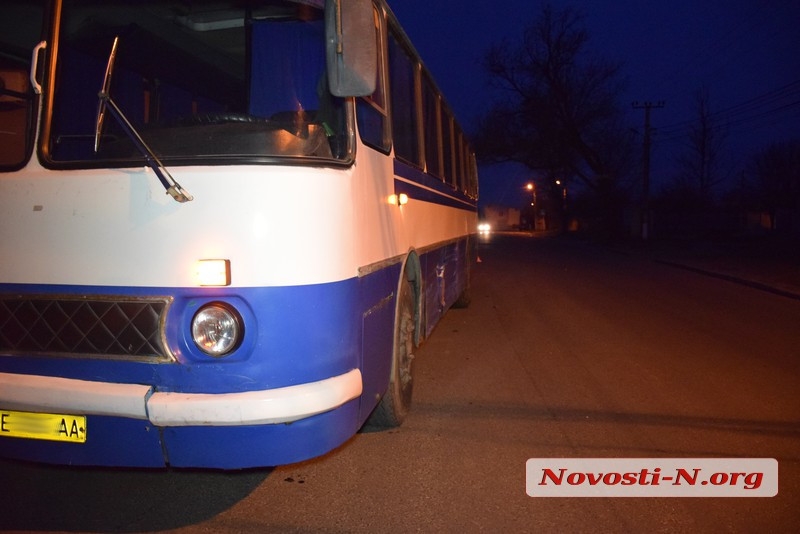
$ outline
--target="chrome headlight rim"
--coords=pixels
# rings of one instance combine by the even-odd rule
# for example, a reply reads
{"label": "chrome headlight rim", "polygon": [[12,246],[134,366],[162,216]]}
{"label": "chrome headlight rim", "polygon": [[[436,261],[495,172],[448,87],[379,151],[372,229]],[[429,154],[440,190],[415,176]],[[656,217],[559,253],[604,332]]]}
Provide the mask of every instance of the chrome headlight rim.
{"label": "chrome headlight rim", "polygon": [[233,354],[241,345],[244,338],[244,322],[240,313],[230,304],[220,301],[212,301],[202,305],[193,316],[190,325],[191,337],[195,347],[205,355],[215,358],[221,358]]}

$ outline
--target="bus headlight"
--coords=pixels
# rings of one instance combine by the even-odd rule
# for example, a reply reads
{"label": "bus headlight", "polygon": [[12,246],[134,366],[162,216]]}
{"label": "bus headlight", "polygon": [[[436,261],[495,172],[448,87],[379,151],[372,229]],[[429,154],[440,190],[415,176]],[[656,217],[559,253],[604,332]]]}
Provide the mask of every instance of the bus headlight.
{"label": "bus headlight", "polygon": [[204,306],[197,312],[192,320],[191,326],[193,340],[200,350],[213,357],[223,357],[237,348],[243,336],[243,325],[240,315],[231,307],[221,302],[215,302]]}

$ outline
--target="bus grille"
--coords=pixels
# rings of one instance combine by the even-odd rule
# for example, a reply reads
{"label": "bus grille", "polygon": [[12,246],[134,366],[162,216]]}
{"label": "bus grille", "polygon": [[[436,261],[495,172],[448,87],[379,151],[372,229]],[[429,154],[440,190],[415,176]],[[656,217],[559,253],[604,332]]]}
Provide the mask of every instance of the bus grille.
{"label": "bus grille", "polygon": [[117,359],[125,359],[166,361],[172,360],[162,341],[162,327],[170,299],[145,299],[127,298],[0,295],[0,353],[11,354],[103,357]]}

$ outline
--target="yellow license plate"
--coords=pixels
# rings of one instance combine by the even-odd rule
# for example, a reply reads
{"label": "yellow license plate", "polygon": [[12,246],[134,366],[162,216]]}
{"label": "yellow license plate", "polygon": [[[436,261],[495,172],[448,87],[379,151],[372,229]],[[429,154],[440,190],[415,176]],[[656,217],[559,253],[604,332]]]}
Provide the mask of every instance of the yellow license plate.
{"label": "yellow license plate", "polygon": [[86,416],[24,412],[4,410],[0,409],[0,437],[10,437],[79,443],[86,442]]}

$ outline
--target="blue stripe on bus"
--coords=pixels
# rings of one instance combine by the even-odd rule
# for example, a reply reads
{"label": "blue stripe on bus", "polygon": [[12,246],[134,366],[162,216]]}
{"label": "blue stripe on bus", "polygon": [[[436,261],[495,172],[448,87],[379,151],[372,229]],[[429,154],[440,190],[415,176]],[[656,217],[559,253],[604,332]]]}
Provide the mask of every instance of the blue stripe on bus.
{"label": "blue stripe on bus", "polygon": [[469,197],[441,180],[423,172],[399,160],[394,159],[395,189],[396,194],[406,193],[412,199],[473,211],[476,209],[477,204],[476,200]]}

